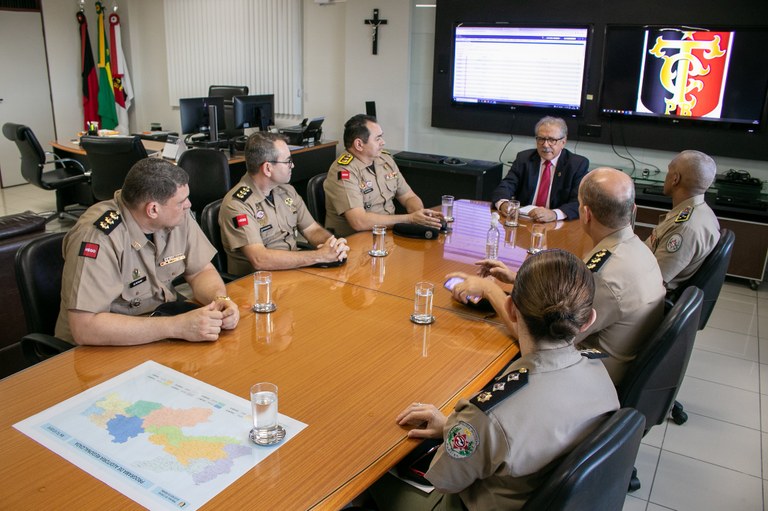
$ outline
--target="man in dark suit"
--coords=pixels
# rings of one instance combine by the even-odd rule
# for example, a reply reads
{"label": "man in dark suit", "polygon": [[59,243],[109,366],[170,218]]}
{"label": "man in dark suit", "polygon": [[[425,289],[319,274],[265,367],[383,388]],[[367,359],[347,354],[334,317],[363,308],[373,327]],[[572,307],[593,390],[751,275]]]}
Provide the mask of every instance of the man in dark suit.
{"label": "man in dark suit", "polygon": [[518,154],[510,170],[493,192],[492,201],[501,212],[505,214],[509,199],[516,198],[522,206],[536,205],[527,215],[536,222],[548,222],[565,219],[574,219],[579,217],[578,202],[578,188],[583,177],[587,174],[589,162],[586,158],[572,153],[564,148],[567,141],[567,125],[562,119],[553,117],[543,117],[535,126],[536,149],[525,150]]}

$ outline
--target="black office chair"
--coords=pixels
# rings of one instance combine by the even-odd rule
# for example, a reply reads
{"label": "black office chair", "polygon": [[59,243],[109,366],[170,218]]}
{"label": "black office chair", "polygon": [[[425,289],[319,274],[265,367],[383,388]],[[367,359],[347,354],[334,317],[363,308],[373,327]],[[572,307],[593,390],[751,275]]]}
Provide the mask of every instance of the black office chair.
{"label": "black office chair", "polygon": [[227,157],[223,152],[213,149],[191,149],[184,152],[177,162],[178,166],[184,169],[189,174],[189,183],[191,208],[199,222],[204,208],[209,204],[222,198],[230,189],[230,171]]}
{"label": "black office chair", "polygon": [[126,175],[135,163],[149,156],[139,136],[125,137],[111,137],[83,136],[81,140],[81,146],[86,152],[87,159],[91,169],[91,183],[93,194],[99,201],[112,199],[115,191],[122,188]]}
{"label": "black office chair", "polygon": [[325,196],[323,185],[326,178],[327,174],[321,173],[310,178],[307,184],[307,206],[309,211],[313,217],[320,225],[324,225],[326,217]]}
{"label": "black office chair", "polygon": [[[715,306],[726,275],[732,252],[735,239],[735,234],[729,229],[721,228],[720,237],[716,245],[697,271],[686,281],[678,286],[667,298],[667,304],[668,308],[678,301],[683,292],[691,286],[697,287],[703,291],[703,297],[702,310],[698,326],[698,330],[704,329]],[[688,417],[682,404],[676,401],[672,407],[671,415],[674,422],[679,425],[683,424],[687,421]]]}
{"label": "black office chair", "polygon": [[[632,407],[644,414],[646,419],[644,435],[655,425],[661,424],[669,414],[683,380],[693,348],[702,308],[703,293],[698,287],[688,287],[665,317],[632,363],[617,389],[621,407]],[[629,490],[634,491],[640,487],[640,482],[634,476]]]}
{"label": "black office chair", "polygon": [[55,327],[60,307],[62,274],[64,263],[62,255],[62,243],[65,233],[53,233],[48,235],[34,239],[19,249],[15,258],[16,279],[26,318],[28,333],[21,340],[22,351],[27,361],[33,364],[72,348],[72,345],[54,336]]}
{"label": "black office chair", "polygon": [[249,91],[248,86],[220,85],[210,85],[208,93],[209,97],[224,97],[224,109],[226,130],[224,134],[226,138],[233,138],[243,135],[243,130],[234,128],[234,112],[233,99],[235,96],[248,95]]}
{"label": "black office chair", "polygon": [[225,282],[231,282],[239,277],[227,272],[227,258],[221,238],[221,232],[218,220],[222,199],[220,199],[211,203],[204,207],[201,216],[201,228],[208,239],[217,251],[212,261],[213,264]]}
{"label": "black office chair", "polygon": [[645,420],[642,414],[631,408],[622,408],[614,413],[561,461],[540,487],[536,489],[522,508],[523,511],[579,511],[590,509],[605,511],[620,511],[623,507],[626,496],[626,492],[642,437]]}
{"label": "black office chair", "polygon": [[80,212],[86,207],[94,202],[88,183],[90,179],[81,163],[75,159],[65,158],[59,158],[52,153],[48,153],[43,150],[37,138],[28,126],[12,123],[4,123],[2,130],[5,137],[16,144],[21,156],[21,173],[26,181],[42,189],[56,191],[56,212],[46,218],[46,222],[58,218],[66,218],[77,220],[76,208],[67,210],[67,206],[79,206]]}

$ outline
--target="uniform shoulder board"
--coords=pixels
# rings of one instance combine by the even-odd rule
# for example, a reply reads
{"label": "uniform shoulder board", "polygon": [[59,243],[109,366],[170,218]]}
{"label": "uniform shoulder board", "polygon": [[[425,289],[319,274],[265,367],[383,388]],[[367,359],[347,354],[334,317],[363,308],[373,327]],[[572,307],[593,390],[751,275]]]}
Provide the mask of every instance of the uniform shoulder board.
{"label": "uniform shoulder board", "polygon": [[609,357],[609,355],[597,349],[591,348],[585,349],[580,350],[581,356],[590,359],[596,359],[605,358]]}
{"label": "uniform shoulder board", "polygon": [[389,150],[383,149],[381,151],[382,154],[391,155],[391,152]]}
{"label": "uniform shoulder board", "polygon": [[340,157],[338,158],[337,163],[341,165],[347,165],[353,161],[354,157],[354,156],[348,153],[342,153]]}
{"label": "uniform shoulder board", "polygon": [[469,401],[476,406],[482,411],[487,413],[495,406],[528,384],[528,370],[525,368],[521,368],[492,381],[479,393]]}
{"label": "uniform shoulder board", "polygon": [[115,210],[108,210],[98,219],[94,222],[94,226],[99,230],[103,232],[108,235],[122,222],[122,218],[119,212]]}
{"label": "uniform shoulder board", "polygon": [[693,206],[689,206],[685,208],[677,215],[677,216],[674,221],[676,223],[683,223],[688,221],[692,215],[693,210]]}
{"label": "uniform shoulder board", "polygon": [[586,264],[588,269],[594,273],[598,272],[600,269],[610,257],[612,255],[610,251],[604,249],[597,252],[590,257]]}
{"label": "uniform shoulder board", "polygon": [[237,199],[243,202],[245,202],[248,198],[253,193],[250,187],[243,185],[233,194],[233,198]]}

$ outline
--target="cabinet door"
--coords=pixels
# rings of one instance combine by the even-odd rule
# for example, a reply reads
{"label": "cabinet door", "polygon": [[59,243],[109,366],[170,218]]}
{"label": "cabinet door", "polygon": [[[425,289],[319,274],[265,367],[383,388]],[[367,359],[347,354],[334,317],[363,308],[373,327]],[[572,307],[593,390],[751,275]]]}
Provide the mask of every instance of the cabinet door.
{"label": "cabinet door", "polygon": [[[41,12],[7,11],[0,11],[0,83],[0,125],[9,122],[28,125],[36,135],[44,149],[50,150],[50,141],[55,139],[51,99],[42,25]],[[20,172],[20,156],[15,144],[0,135],[0,184],[5,187],[26,183]]]}

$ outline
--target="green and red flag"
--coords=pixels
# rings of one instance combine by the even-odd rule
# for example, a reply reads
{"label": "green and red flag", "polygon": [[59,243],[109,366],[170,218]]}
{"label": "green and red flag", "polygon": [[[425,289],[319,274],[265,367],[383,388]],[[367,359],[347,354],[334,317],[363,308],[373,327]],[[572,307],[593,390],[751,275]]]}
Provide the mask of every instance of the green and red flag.
{"label": "green and red flag", "polygon": [[102,3],[98,1],[95,4],[98,17],[98,35],[99,57],[98,65],[99,75],[99,88],[98,101],[99,113],[101,121],[101,128],[112,130],[118,125],[118,121],[113,90],[113,83],[110,62],[109,48],[107,44],[104,15],[104,7]]}

